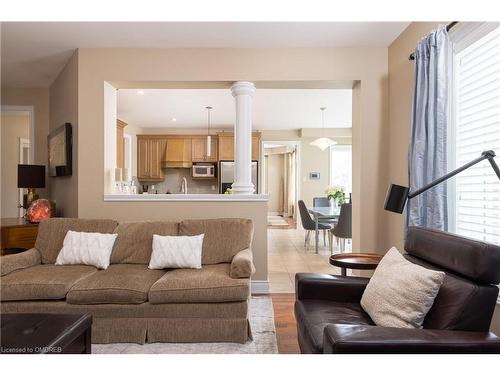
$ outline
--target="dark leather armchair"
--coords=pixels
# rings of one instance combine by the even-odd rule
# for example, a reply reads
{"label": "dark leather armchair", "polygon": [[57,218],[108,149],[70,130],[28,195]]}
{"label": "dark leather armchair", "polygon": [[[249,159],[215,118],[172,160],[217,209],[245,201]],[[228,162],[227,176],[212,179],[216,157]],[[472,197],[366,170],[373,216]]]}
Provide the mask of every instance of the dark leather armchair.
{"label": "dark leather armchair", "polygon": [[369,279],[357,277],[347,277],[307,273],[296,273],[296,295],[295,310],[299,345],[302,353],[500,353],[500,338],[488,332],[496,303],[500,278],[500,247],[447,233],[422,228],[410,227],[405,245],[405,257],[410,261],[428,268],[446,272],[446,276],[432,307],[424,320],[423,329],[389,328],[376,326],[360,305],[360,300]]}

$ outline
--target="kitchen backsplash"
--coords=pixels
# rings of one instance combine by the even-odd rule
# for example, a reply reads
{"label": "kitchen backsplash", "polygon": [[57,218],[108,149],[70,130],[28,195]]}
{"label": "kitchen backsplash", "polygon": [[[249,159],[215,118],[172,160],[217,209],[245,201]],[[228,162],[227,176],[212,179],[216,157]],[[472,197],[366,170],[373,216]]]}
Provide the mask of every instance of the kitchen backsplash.
{"label": "kitchen backsplash", "polygon": [[142,185],[148,185],[150,194],[153,185],[155,190],[160,194],[170,193],[175,194],[181,194],[181,189],[182,179],[185,177],[187,181],[187,194],[218,194],[218,185],[216,179],[205,180],[201,179],[192,179],[192,169],[174,168],[168,168],[164,170],[165,174],[165,180],[161,182],[138,182],[139,187],[138,191],[142,193]]}

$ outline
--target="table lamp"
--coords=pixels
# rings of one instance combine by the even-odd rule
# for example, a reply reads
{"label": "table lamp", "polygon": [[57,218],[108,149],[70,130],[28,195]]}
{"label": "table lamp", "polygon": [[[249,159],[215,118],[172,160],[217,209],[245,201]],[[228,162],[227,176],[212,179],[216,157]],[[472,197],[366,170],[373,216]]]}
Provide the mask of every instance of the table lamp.
{"label": "table lamp", "polygon": [[17,184],[18,188],[27,188],[28,190],[27,194],[24,194],[23,199],[23,208],[27,209],[34,200],[38,199],[38,195],[36,192],[36,188],[45,188],[45,165],[36,165],[18,164],[18,182]]}
{"label": "table lamp", "polygon": [[391,184],[387,192],[387,193],[384,205],[384,209],[390,211],[401,214],[403,211],[407,200],[419,195],[424,192],[459,173],[484,160],[488,160],[500,181],[500,169],[494,160],[495,152],[491,150],[482,152],[481,156],[445,175],[439,178],[425,186],[413,192],[410,192],[409,188],[401,185]]}

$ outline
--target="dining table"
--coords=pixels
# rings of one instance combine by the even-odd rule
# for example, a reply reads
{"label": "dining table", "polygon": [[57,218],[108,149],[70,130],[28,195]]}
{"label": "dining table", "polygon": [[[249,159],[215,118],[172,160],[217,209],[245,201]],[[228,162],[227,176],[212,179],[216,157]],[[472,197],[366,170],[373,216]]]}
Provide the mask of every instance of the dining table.
{"label": "dining table", "polygon": [[315,250],[316,254],[318,253],[319,241],[319,230],[318,226],[320,221],[325,220],[338,219],[340,214],[340,206],[335,206],[315,206],[311,208],[308,208],[309,213],[313,215],[314,220],[315,224]]}

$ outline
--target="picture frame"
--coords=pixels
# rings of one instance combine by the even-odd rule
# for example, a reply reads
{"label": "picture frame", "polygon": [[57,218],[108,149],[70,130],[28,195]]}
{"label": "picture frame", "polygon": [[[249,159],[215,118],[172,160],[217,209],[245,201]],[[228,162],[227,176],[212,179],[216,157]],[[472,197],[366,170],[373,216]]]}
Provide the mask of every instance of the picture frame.
{"label": "picture frame", "polygon": [[48,173],[50,177],[72,176],[72,127],[71,123],[66,123],[49,133],[47,138],[48,148]]}

